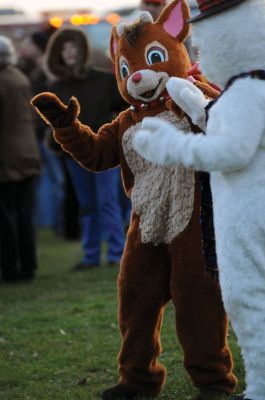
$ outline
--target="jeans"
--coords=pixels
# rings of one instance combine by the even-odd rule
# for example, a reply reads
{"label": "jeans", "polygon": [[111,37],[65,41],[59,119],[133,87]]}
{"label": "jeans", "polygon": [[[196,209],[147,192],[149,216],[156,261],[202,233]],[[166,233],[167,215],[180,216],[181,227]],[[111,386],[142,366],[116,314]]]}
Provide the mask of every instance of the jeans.
{"label": "jeans", "polygon": [[108,262],[119,262],[123,251],[125,240],[119,198],[119,178],[120,172],[118,168],[98,173],[91,172],[84,169],[74,160],[68,158],[66,164],[73,183],[80,208],[81,234],[83,250],[84,250],[84,264],[91,264],[100,265],[100,248],[102,239],[106,240],[108,244],[108,251],[107,258]]}
{"label": "jeans", "polygon": [[39,179],[37,184],[36,197],[35,217],[37,226],[52,227],[55,231],[62,232],[64,223],[63,212],[64,190],[64,174],[62,164],[59,156],[51,151],[46,144],[39,140],[39,146],[42,162],[42,174]]}

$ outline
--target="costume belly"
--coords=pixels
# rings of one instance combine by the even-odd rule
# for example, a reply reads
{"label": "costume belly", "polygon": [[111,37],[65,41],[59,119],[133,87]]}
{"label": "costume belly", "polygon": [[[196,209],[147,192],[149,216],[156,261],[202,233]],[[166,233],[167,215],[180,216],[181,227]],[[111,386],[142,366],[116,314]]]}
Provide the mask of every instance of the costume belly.
{"label": "costume belly", "polygon": [[[134,185],[131,195],[132,207],[134,211],[140,218],[141,239],[143,243],[151,243],[155,244],[164,243],[169,243],[187,227],[193,212],[195,180],[195,175],[193,170],[187,169],[181,166],[174,166],[164,167],[153,164],[145,160],[135,152],[132,145],[132,141],[135,134],[141,127],[141,122],[127,129],[123,136],[123,149],[126,160],[134,176]],[[190,131],[189,123],[185,117],[181,120],[177,119],[175,114],[169,111],[165,111],[157,116],[172,123],[178,128],[184,131]]]}

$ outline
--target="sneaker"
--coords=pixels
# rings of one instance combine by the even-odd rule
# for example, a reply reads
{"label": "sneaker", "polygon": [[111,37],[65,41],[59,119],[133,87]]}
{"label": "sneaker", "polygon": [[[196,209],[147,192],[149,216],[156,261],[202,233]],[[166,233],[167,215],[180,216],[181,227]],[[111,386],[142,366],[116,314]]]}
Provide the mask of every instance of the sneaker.
{"label": "sneaker", "polygon": [[81,262],[77,264],[72,268],[72,271],[77,272],[82,272],[91,270],[99,267],[98,265],[94,264],[86,264],[82,262]]}

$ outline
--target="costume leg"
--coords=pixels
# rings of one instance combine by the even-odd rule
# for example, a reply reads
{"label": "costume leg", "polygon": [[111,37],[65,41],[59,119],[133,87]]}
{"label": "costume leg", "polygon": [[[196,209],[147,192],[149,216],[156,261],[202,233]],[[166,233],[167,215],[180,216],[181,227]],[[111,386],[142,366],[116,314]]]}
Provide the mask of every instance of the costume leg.
{"label": "costume leg", "polygon": [[253,213],[253,219],[248,215],[245,226],[240,219],[235,219],[227,229],[222,231],[218,237],[217,247],[217,251],[220,267],[220,279],[224,303],[226,309],[237,337],[242,353],[245,365],[247,387],[245,392],[246,398],[261,400],[265,399],[265,283],[265,245],[264,212],[261,214],[257,213],[255,207],[249,207],[248,213]]}
{"label": "costume leg", "polygon": [[122,337],[122,344],[119,356],[119,370],[122,384],[132,390],[149,395],[155,395],[159,393],[165,380],[165,368],[156,362],[161,351],[160,340],[160,331],[164,306],[170,298],[169,289],[169,283],[170,267],[166,260],[166,245],[157,246],[141,243],[138,218],[133,214],[131,226],[128,231],[128,237],[121,265],[121,269],[119,277],[119,320]]}
{"label": "costume leg", "polygon": [[192,219],[186,229],[169,247],[172,263],[171,292],[176,311],[177,333],[184,352],[184,364],[192,380],[195,387],[207,390],[218,390],[230,393],[235,389],[236,379],[232,372],[233,364],[230,351],[227,342],[227,321],[223,306],[219,285],[206,271],[202,254],[202,241],[198,206],[196,193],[195,208]]}

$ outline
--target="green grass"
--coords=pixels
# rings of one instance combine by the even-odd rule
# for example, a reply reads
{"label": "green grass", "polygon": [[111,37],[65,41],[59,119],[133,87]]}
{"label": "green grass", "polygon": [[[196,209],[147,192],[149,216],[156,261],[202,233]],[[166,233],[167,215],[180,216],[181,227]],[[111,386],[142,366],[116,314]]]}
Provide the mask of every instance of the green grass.
{"label": "green grass", "polygon": [[[39,235],[39,267],[37,279],[34,283],[0,285],[0,400],[73,400],[78,399],[91,400],[99,398],[98,394],[102,389],[117,383],[117,357],[120,341],[117,323],[117,300],[116,281],[118,270],[105,267],[85,273],[72,273],[69,268],[81,259],[81,251],[78,243],[67,243],[44,230]],[[195,392],[182,365],[182,354],[175,335],[173,306],[169,305],[166,311],[162,334],[163,352],[161,359],[168,369],[167,383],[159,399],[189,400]],[[230,333],[229,340],[234,353],[237,377],[243,382],[243,366],[233,333]]]}

